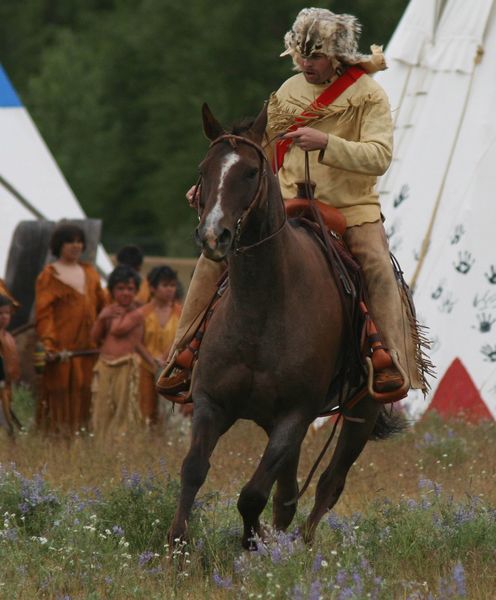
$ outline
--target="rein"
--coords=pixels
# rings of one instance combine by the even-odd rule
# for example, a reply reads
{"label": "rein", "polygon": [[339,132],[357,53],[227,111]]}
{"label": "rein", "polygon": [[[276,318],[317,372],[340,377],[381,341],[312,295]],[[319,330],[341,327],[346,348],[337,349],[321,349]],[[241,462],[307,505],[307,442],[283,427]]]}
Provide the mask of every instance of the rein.
{"label": "rein", "polygon": [[[240,246],[239,244],[243,229],[246,219],[258,204],[264,193],[267,193],[267,159],[261,146],[247,138],[233,134],[225,134],[220,136],[210,143],[209,149],[221,142],[228,142],[233,149],[237,149],[237,143],[243,143],[255,149],[260,160],[261,169],[257,187],[255,194],[249,205],[240,216],[236,223],[233,244],[234,254],[241,254],[251,249],[259,246],[267,242],[278,235],[282,230],[286,224],[287,220],[286,215],[279,229],[260,240],[251,244]],[[195,187],[194,195],[195,197],[201,181],[201,177]]]}

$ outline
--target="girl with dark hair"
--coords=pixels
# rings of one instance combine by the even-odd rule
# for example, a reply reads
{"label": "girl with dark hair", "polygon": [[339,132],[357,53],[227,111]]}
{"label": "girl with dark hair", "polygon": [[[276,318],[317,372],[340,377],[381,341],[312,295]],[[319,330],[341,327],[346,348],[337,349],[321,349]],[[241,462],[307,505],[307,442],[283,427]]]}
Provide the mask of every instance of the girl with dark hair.
{"label": "girl with dark hair", "polygon": [[36,419],[38,427],[48,433],[59,433],[72,434],[88,425],[90,413],[92,371],[96,358],[91,355],[72,357],[61,361],[55,356],[63,350],[74,351],[95,349],[90,333],[92,325],[106,301],[100,283],[100,277],[93,266],[80,260],[85,244],[85,235],[80,227],[72,223],[64,222],[55,228],[50,241],[50,248],[57,260],[44,268],[37,279],[35,305],[36,331],[46,353],[47,363],[44,370],[40,395],[38,399]]}
{"label": "girl with dark hair", "polygon": [[[181,306],[177,300],[177,286],[178,282],[177,273],[168,265],[154,267],[149,273],[147,278],[151,294],[151,301],[143,307],[144,319],[144,344],[149,353],[153,356],[158,366],[163,366],[175,336],[181,310]],[[145,422],[150,425],[157,424],[159,419],[158,398],[155,388],[155,370],[147,362],[142,362],[140,374],[140,407],[142,416]]]}

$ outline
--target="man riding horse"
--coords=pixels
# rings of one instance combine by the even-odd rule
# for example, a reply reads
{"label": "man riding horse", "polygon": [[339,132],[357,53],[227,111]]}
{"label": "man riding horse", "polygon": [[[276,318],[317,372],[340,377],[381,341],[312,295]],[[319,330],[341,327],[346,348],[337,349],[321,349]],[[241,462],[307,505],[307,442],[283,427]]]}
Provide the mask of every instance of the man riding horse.
{"label": "man riding horse", "polygon": [[[387,68],[380,47],[372,46],[372,55],[359,55],[357,41],[361,27],[355,16],[335,14],[325,9],[307,8],[300,11],[291,30],[284,36],[285,50],[280,56],[290,55],[298,73],[290,78],[271,96],[268,107],[267,141],[276,140],[272,162],[277,172],[283,197],[288,200],[297,196],[297,184],[308,178],[308,169],[315,186],[315,197],[339,210],[346,219],[347,227],[343,237],[349,249],[360,265],[366,285],[368,309],[379,332],[381,346],[394,356],[402,369],[398,369],[394,364],[375,373],[373,387],[379,394],[409,387],[426,390],[418,331],[403,291],[393,269],[382,219],[379,198],[375,189],[376,179],[388,169],[392,156],[393,127],[389,103],[385,92],[368,74]],[[158,390],[167,388],[176,371],[175,356],[189,343],[197,325],[217,288],[217,282],[226,264],[208,259],[202,255],[199,260],[188,293],[169,362],[159,378]],[[191,204],[195,202],[193,187],[186,195]],[[305,163],[306,154],[308,158],[307,171]]]}

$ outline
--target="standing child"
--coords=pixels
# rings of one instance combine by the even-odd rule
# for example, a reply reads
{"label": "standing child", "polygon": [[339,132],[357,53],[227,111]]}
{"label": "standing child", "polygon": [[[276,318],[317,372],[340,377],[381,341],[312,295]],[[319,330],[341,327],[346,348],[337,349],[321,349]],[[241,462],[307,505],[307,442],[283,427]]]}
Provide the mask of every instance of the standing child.
{"label": "standing child", "polygon": [[[99,312],[106,303],[98,272],[92,265],[80,259],[86,247],[86,237],[82,228],[74,223],[63,221],[54,229],[50,241],[50,249],[56,260],[45,267],[36,280],[35,319],[37,336],[43,346],[47,361],[43,373],[36,408],[36,422],[39,429],[47,434],[69,436],[89,427],[92,373],[96,360],[95,347],[91,340],[91,329]],[[63,358],[64,350],[74,353],[70,358]]]}
{"label": "standing child", "polygon": [[[145,347],[158,365],[163,366],[169,352],[175,336],[181,310],[181,306],[177,299],[177,273],[167,265],[154,267],[149,273],[147,277],[152,298],[150,302],[143,307],[144,320],[144,343]],[[147,425],[156,425],[159,417],[158,404],[158,397],[155,387],[156,368],[143,360],[140,372],[140,407],[142,417]]]}
{"label": "standing child", "polygon": [[4,294],[0,294],[0,427],[4,428],[11,437],[14,432],[14,425],[19,425],[11,410],[12,394],[12,384],[18,381],[20,377],[20,368],[19,359],[14,338],[6,330],[10,322],[13,305],[12,300]]}
{"label": "standing child", "polygon": [[139,353],[147,360],[154,361],[142,346],[143,334],[143,311],[134,300],[141,280],[135,270],[125,265],[119,265],[109,275],[108,286],[113,302],[101,311],[92,329],[92,339],[100,348],[100,357],[94,369],[92,389],[92,428],[96,436],[100,438],[125,434],[136,426],[140,420],[138,399],[139,387]]}

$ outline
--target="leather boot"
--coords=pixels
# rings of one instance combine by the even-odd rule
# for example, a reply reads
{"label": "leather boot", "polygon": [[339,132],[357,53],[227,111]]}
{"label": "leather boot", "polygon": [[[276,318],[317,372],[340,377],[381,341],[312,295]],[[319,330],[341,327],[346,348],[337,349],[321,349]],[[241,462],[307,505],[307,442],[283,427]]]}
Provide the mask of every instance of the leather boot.
{"label": "leather boot", "polygon": [[[156,389],[160,394],[172,401],[184,402],[186,398],[184,392],[187,392],[190,384],[190,373],[184,373],[182,368],[176,364],[176,357],[191,341],[196,330],[217,288],[217,282],[226,268],[225,262],[216,262],[206,258],[202,254],[197,262],[184,303],[175,337],[165,365],[157,378]],[[177,400],[173,399],[177,394]]]}

